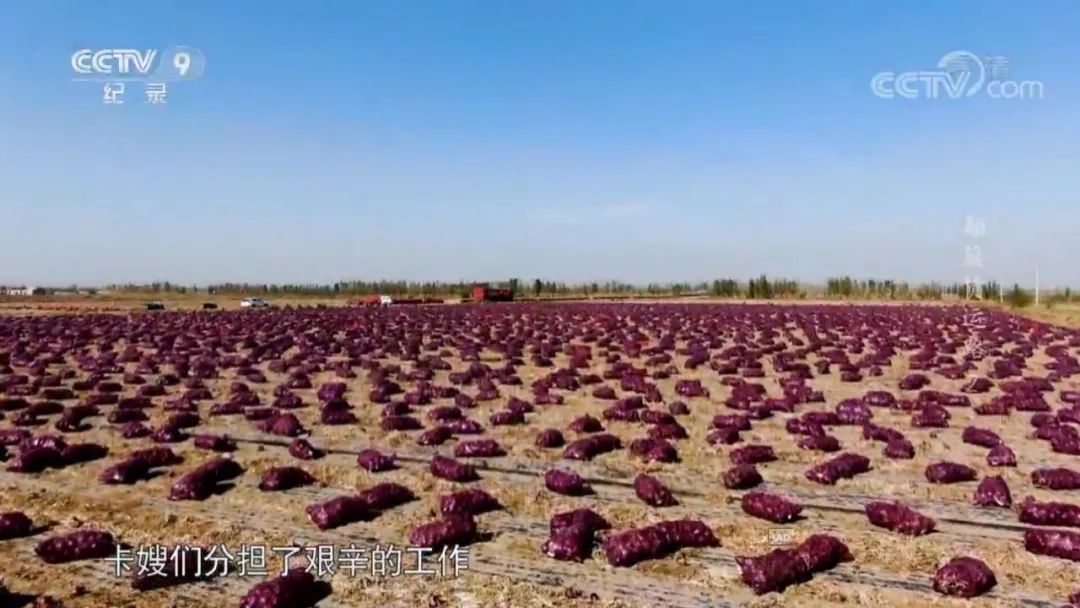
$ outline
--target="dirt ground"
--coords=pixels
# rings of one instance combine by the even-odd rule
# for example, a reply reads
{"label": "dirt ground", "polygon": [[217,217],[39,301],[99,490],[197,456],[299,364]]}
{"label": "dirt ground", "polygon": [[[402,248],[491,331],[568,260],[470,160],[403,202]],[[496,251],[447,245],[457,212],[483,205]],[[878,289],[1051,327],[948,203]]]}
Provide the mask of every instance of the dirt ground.
{"label": "dirt ground", "polygon": [[[518,368],[522,386],[499,386],[501,397],[466,412],[509,452],[506,457],[482,460],[480,486],[500,500],[504,510],[479,516],[480,529],[492,537],[471,547],[469,569],[447,579],[422,573],[393,576],[334,574],[332,606],[657,606],[639,592],[674,598],[669,605],[693,605],[704,598],[756,606],[821,606],[1034,605],[1063,599],[1080,588],[1080,570],[1068,562],[1028,554],[1022,547],[1020,527],[986,525],[995,517],[969,505],[975,484],[931,485],[922,476],[926,466],[941,459],[969,464],[983,476],[1003,475],[1017,503],[1025,497],[1076,502],[1080,492],[1053,492],[1032,487],[1029,476],[1036,467],[1077,465],[1076,457],[1052,453],[1046,442],[1032,441],[1026,412],[1004,417],[978,416],[968,408],[953,408],[949,429],[913,429],[909,413],[876,409],[874,422],[902,430],[917,448],[914,460],[890,460],[881,455],[882,444],[863,439],[858,426],[832,428],[844,449],[870,457],[874,472],[827,487],[805,480],[804,469],[833,455],[799,450],[783,427],[787,414],[760,421],[735,446],[714,446],[704,441],[715,413],[734,413],[722,404],[731,392],[709,368],[681,372],[678,378],[699,378],[711,396],[686,400],[692,412],[679,420],[691,436],[677,442],[680,463],[645,463],[622,450],[582,463],[561,459],[561,451],[536,448],[532,441],[540,428],[562,428],[570,441],[569,421],[587,412],[597,417],[611,402],[597,400],[585,389],[568,394],[564,406],[539,406],[523,426],[489,426],[486,419],[512,396],[531,401],[530,383],[551,371],[528,364]],[[247,472],[232,488],[203,502],[168,502],[169,487],[179,475],[212,456],[189,441],[171,445],[186,461],[135,487],[100,485],[98,473],[135,449],[156,445],[150,439],[126,440],[102,418],[91,418],[92,429],[78,434],[78,441],[100,442],[111,450],[107,459],[34,475],[0,472],[0,511],[21,510],[58,533],[86,525],[107,529],[130,545],[222,545],[234,551],[246,546],[390,544],[406,548],[411,527],[438,518],[438,497],[464,486],[432,477],[425,464],[433,453],[450,454],[455,441],[435,449],[415,445],[416,432],[382,431],[379,406],[368,401],[371,384],[362,374],[345,381],[359,424],[342,426],[319,425],[315,389],[296,390],[308,407],[293,411],[311,432],[310,442],[332,452],[323,460],[303,462],[290,457],[282,440],[259,432],[241,416],[208,417],[209,402],[202,402],[202,424],[193,432],[227,434],[242,441],[232,456]],[[190,585],[178,590],[136,593],[103,564],[48,566],[32,557],[32,541],[0,542],[3,583],[14,592],[55,595],[68,606],[192,606],[214,600],[232,606],[257,579],[232,575],[213,585]],[[555,562],[539,552],[551,514],[585,505],[596,509],[619,530],[667,519],[690,517],[707,521],[722,542],[721,548],[684,550],[671,557],[620,570],[607,565],[599,548],[584,564]],[[824,530],[842,537],[851,549],[856,561],[779,594],[755,597],[740,580],[733,556],[762,553]],[[770,488],[810,504],[803,521],[781,526],[747,516],[738,507],[740,492],[725,490],[719,476],[730,464],[726,453],[749,442],[774,445],[779,460],[757,465]],[[420,499],[371,520],[320,533],[307,519],[303,507],[385,481],[395,481],[412,489]],[[949,600],[933,593],[928,584],[937,566],[959,554],[978,556],[994,570],[1000,582],[991,596],[973,601]],[[952,515],[934,534],[912,539],[872,527],[860,513],[836,507],[859,504],[869,498],[898,499],[930,513]],[[897,383],[908,371],[904,355],[881,375],[856,383],[841,383],[836,374],[815,377],[809,384],[825,393],[826,403],[801,405],[797,412],[830,408],[840,401],[880,389],[904,396]],[[1019,467],[1004,469],[986,466],[985,449],[960,442],[961,430],[971,424],[993,430],[1018,452]],[[299,465],[320,480],[317,486],[273,494],[258,491],[258,479],[269,467]],[[574,498],[554,494],[543,488],[542,471],[555,466],[577,470],[595,482],[596,495]],[[628,483],[638,472],[650,472],[670,485],[681,505],[654,509],[636,499]],[[354,453],[369,446],[399,455],[399,469],[374,475],[356,467]],[[645,434],[641,424],[603,420],[604,428],[627,442]],[[285,376],[266,371],[268,383],[251,386],[267,405]],[[205,382],[220,402],[233,378],[227,374]],[[760,380],[772,394],[779,394],[779,374],[766,365],[767,377]],[[962,383],[935,377],[933,388],[955,394]],[[675,378],[655,381],[668,401],[675,400]],[[312,375],[313,386],[340,380],[330,371]],[[154,429],[173,412],[148,409]],[[487,351],[480,359],[496,367],[503,359]],[[1079,390],[1080,383],[1071,378],[1054,388]],[[432,382],[447,386],[449,372],[439,371]],[[1049,359],[1041,352],[1028,363],[1035,368]],[[1000,393],[972,396],[975,406]],[[559,352],[554,365],[565,366],[569,357]],[[603,372],[603,361],[594,358],[592,372]],[[681,369],[686,357],[676,355],[674,363]],[[450,358],[456,371],[467,364]]]}
{"label": "dirt ground", "polygon": [[[246,296],[234,294],[225,295],[198,293],[168,293],[104,292],[96,295],[62,295],[17,297],[0,295],[0,314],[27,315],[69,313],[102,313],[125,314],[143,311],[147,302],[159,302],[165,305],[167,311],[200,311],[204,303],[213,303],[220,310],[239,310],[241,300]],[[887,300],[860,300],[815,298],[763,300],[720,298],[706,296],[654,297],[636,296],[629,298],[611,299],[601,295],[575,299],[560,297],[557,302],[616,302],[683,304],[687,303],[714,304],[837,305],[936,306],[955,302]],[[253,297],[260,297],[278,307],[322,306],[337,307],[354,305],[360,299],[354,296],[289,295],[249,294]],[[1050,306],[1029,307],[1013,311],[1024,316],[1068,327],[1080,327],[1080,304],[1058,304]],[[460,298],[443,298],[445,304],[459,304]],[[985,302],[986,307],[1005,309],[994,302]]]}

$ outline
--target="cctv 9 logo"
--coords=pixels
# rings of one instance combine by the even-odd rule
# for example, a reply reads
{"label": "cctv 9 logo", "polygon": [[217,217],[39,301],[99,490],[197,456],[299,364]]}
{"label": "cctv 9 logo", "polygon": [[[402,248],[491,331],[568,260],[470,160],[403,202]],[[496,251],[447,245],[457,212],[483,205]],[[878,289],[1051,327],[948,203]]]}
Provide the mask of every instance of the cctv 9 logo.
{"label": "cctv 9 logo", "polygon": [[177,46],[160,51],[156,49],[137,50],[133,49],[80,49],[71,56],[71,66],[77,80],[136,80],[159,81],[193,80],[200,77],[204,72],[206,63],[205,56],[196,48],[185,46]]}
{"label": "cctv 9 logo", "polygon": [[162,59],[157,71],[159,80],[189,80],[199,78],[203,73],[206,63],[205,57],[197,48],[182,46],[167,48],[162,55]]}

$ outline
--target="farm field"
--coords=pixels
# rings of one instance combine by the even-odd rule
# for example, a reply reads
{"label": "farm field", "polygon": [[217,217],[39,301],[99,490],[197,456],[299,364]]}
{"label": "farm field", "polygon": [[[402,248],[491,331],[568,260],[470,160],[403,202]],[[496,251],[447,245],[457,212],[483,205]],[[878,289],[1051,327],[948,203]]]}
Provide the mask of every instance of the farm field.
{"label": "farm field", "polygon": [[[0,439],[6,446],[0,480],[0,513],[25,512],[33,527],[0,525],[3,586],[28,604],[46,594],[72,606],[317,606],[1061,606],[1080,590],[1080,507],[1080,454],[1080,332],[989,309],[935,305],[566,303],[142,313],[0,315]],[[175,580],[145,572],[152,547],[221,547],[233,553],[229,572],[203,580]],[[981,559],[996,579],[973,599],[952,598],[935,588],[935,573],[952,558]],[[900,512],[910,526],[898,532],[869,522],[867,503],[898,501],[934,522]],[[811,535],[826,535],[845,544],[812,567],[799,567]],[[772,522],[751,505],[774,494],[802,507]],[[42,550],[41,542],[80,530],[104,531],[89,545]],[[320,585],[296,575],[294,592],[274,579],[293,546],[292,568],[314,570]],[[266,574],[239,571],[242,549],[266,548]],[[567,526],[553,516],[590,508],[608,525],[580,516]],[[293,603],[257,603],[252,588],[267,596],[299,593]],[[176,460],[135,454],[150,448],[170,449]],[[401,550],[402,573],[394,568],[391,548]],[[285,477],[289,489],[262,490]],[[768,564],[765,575],[754,578],[755,564]],[[366,561],[345,561],[342,548]]]}

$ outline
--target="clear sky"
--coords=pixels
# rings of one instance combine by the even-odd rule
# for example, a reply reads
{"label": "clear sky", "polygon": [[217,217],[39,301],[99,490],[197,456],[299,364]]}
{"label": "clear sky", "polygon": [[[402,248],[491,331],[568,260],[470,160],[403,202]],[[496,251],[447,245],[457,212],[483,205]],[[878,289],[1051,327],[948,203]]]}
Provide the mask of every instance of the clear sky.
{"label": "clear sky", "polygon": [[[321,282],[347,278],[498,279],[510,276],[572,280],[670,281],[769,274],[814,281],[835,274],[962,282],[965,244],[982,246],[983,277],[1030,283],[1037,264],[1045,285],[1080,284],[1080,3],[1074,1],[558,2],[218,2],[8,0],[0,14],[0,282],[46,284],[169,281]],[[197,46],[208,60],[202,79],[173,85],[163,106],[140,103],[141,89],[130,89],[125,106],[104,105],[99,84],[71,81],[70,56],[80,48],[163,48],[174,45]],[[933,70],[943,54],[958,49],[1011,60],[1011,79],[1042,81],[1044,99],[880,99],[869,88],[875,72]],[[985,239],[964,237],[966,215],[985,219]]]}

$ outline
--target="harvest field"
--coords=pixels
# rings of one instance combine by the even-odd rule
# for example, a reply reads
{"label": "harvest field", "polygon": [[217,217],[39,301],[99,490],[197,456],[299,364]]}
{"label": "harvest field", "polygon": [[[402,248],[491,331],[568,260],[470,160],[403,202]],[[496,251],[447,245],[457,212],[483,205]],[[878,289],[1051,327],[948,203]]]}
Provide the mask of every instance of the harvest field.
{"label": "harvest field", "polygon": [[[896,305],[565,303],[283,309],[240,311],[0,316],[0,457],[0,560],[4,587],[28,606],[45,594],[71,606],[391,606],[1019,606],[1062,606],[1080,589],[1080,362],[1080,332],[977,307]],[[157,548],[190,547],[182,563],[217,570],[213,578],[185,581]],[[281,580],[282,558],[294,546],[293,575]],[[265,576],[258,572],[253,546],[266,552]],[[306,567],[320,571],[316,582],[298,573]],[[393,576],[396,548],[402,572]]]}

